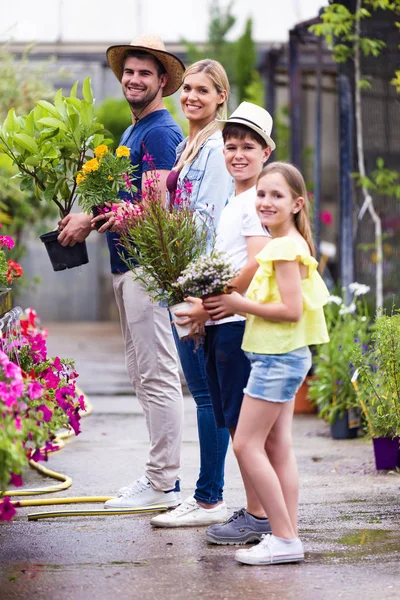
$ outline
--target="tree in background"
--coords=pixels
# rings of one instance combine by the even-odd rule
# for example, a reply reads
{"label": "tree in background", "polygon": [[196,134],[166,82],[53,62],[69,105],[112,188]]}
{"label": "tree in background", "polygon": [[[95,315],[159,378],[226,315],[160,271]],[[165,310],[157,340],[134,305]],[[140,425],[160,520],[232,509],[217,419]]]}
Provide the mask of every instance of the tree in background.
{"label": "tree in background", "polygon": [[204,58],[211,58],[220,62],[226,70],[232,89],[232,98],[230,105],[234,108],[241,102],[245,100],[263,106],[264,102],[264,92],[262,80],[256,69],[257,63],[256,45],[252,37],[252,18],[247,19],[244,32],[237,41],[228,41],[228,36],[236,22],[236,18],[233,13],[234,1],[229,2],[225,7],[221,5],[219,0],[212,0],[209,11],[208,39],[202,49],[184,39],[182,43],[186,48],[188,65]]}
{"label": "tree in background", "polygon": [[[372,193],[400,196],[399,173],[385,168],[383,159],[378,158],[375,172],[369,175],[366,173],[363,122],[362,89],[370,87],[369,82],[362,77],[361,61],[362,55],[367,56],[380,57],[386,46],[386,41],[378,39],[373,39],[363,34],[361,28],[361,22],[366,19],[372,19],[376,10],[389,11],[400,16],[400,5],[399,0],[356,0],[355,12],[351,12],[347,7],[338,2],[324,8],[321,18],[321,23],[314,25],[309,29],[319,36],[323,36],[333,52],[334,60],[339,63],[344,63],[353,59],[355,87],[355,114],[358,172],[356,176],[358,184],[361,188],[363,197],[363,203],[358,214],[359,222],[368,211],[375,228],[376,276],[376,304],[377,310],[383,306],[383,252],[382,223],[379,215],[376,211]],[[397,85],[398,70],[396,76],[392,81],[392,85]]]}
{"label": "tree in background", "polygon": [[[248,18],[245,26],[245,30],[241,37],[237,40],[235,56],[236,86],[237,102],[239,103],[245,100],[249,101],[253,101],[254,96],[256,96],[256,87],[251,87],[255,82],[259,86],[261,82],[261,78],[256,70],[257,57],[255,41],[252,38],[252,19]],[[253,97],[250,99],[250,93]]]}

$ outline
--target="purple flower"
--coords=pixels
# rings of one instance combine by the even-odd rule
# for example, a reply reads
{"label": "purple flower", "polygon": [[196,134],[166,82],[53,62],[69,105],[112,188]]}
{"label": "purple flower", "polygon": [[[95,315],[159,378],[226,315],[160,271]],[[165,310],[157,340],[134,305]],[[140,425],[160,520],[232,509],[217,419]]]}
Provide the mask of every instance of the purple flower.
{"label": "purple flower", "polygon": [[51,420],[53,413],[47,406],[43,404],[38,407],[37,406],[37,410],[42,412],[43,414],[43,419],[45,422],[49,422]]}
{"label": "purple flower", "polygon": [[75,433],[76,436],[80,433],[80,425],[79,420],[80,422],[80,416],[77,410],[73,411],[71,409],[68,413],[69,421],[70,426],[71,426]]}
{"label": "purple flower", "polygon": [[16,487],[20,487],[23,485],[23,481],[21,475],[18,475],[14,473],[11,473],[10,476],[10,483]]}
{"label": "purple flower", "polygon": [[14,516],[17,512],[12,503],[10,499],[10,497],[6,496],[0,503],[0,520],[9,521],[11,521]]}
{"label": "purple flower", "polygon": [[46,455],[42,453],[41,449],[36,449],[30,457],[30,459],[36,462],[42,461],[46,461],[47,460],[47,456]]}

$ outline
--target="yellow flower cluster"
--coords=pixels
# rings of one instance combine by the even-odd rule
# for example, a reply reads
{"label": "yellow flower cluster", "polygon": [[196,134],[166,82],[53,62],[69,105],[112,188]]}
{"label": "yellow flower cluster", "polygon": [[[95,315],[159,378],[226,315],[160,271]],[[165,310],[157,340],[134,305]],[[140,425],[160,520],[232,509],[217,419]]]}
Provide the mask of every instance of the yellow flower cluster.
{"label": "yellow flower cluster", "polygon": [[130,150],[128,147],[124,146],[119,146],[116,150],[116,154],[118,158],[125,157],[129,157],[130,155]]}
{"label": "yellow flower cluster", "polygon": [[85,163],[82,168],[83,172],[86,173],[90,173],[90,172],[98,170],[99,166],[99,162],[97,158],[93,158]]}
{"label": "yellow flower cluster", "polygon": [[108,153],[109,149],[108,148],[105,144],[100,144],[102,145],[97,146],[94,150],[95,157],[100,158],[101,158],[105,155],[104,154]]}
{"label": "yellow flower cluster", "polygon": [[82,173],[83,172],[79,171],[76,176],[76,181],[78,186],[79,185],[84,182],[86,178]]}

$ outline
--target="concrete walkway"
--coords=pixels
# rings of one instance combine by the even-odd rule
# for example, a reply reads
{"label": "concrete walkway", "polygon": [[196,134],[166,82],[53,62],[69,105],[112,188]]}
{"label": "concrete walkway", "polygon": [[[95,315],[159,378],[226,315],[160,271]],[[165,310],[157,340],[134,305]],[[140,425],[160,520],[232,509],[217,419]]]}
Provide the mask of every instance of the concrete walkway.
{"label": "concrete walkway", "polygon": [[[301,477],[300,531],[307,552],[304,564],[267,567],[242,567],[233,560],[234,548],[208,546],[204,539],[204,528],[154,530],[149,526],[149,515],[133,516],[85,517],[27,522],[27,513],[51,508],[21,508],[13,523],[0,523],[0,599],[78,600],[119,598],[145,600],[235,599],[264,598],[286,600],[353,599],[357,596],[367,600],[398,598],[400,586],[400,475],[395,473],[377,473],[374,468],[371,443],[366,440],[332,441],[326,425],[314,416],[296,416],[294,427],[295,448]],[[63,450],[51,456],[47,467],[72,476],[73,486],[54,496],[108,495],[141,474],[147,454],[147,434],[143,417],[126,375],[119,326],[114,323],[48,324],[50,354],[75,357],[81,386],[90,398],[94,408],[93,413],[82,421],[82,435],[68,442]],[[185,396],[185,426],[182,453],[182,478],[183,498],[192,493],[198,470],[198,451],[194,401]],[[237,464],[230,449],[226,469],[226,500],[231,510],[242,507],[244,500]],[[27,486],[48,484],[39,475],[29,471],[24,479]]]}

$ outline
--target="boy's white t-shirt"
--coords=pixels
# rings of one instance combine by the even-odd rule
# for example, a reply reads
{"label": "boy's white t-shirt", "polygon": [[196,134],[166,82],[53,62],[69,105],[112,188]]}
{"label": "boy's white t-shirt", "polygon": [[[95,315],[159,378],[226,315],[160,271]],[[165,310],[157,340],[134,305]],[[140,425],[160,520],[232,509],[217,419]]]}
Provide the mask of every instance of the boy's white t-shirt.
{"label": "boy's white t-shirt", "polygon": [[[256,196],[256,187],[255,186],[241,194],[232,196],[222,211],[217,228],[215,249],[225,253],[229,256],[231,263],[236,270],[239,270],[245,266],[248,260],[247,253],[247,245],[246,238],[256,236],[268,237],[268,235],[263,227],[257,214],[255,206]],[[245,316],[235,315],[216,321],[207,320],[206,325],[217,325],[228,322],[240,321],[245,320]]]}

